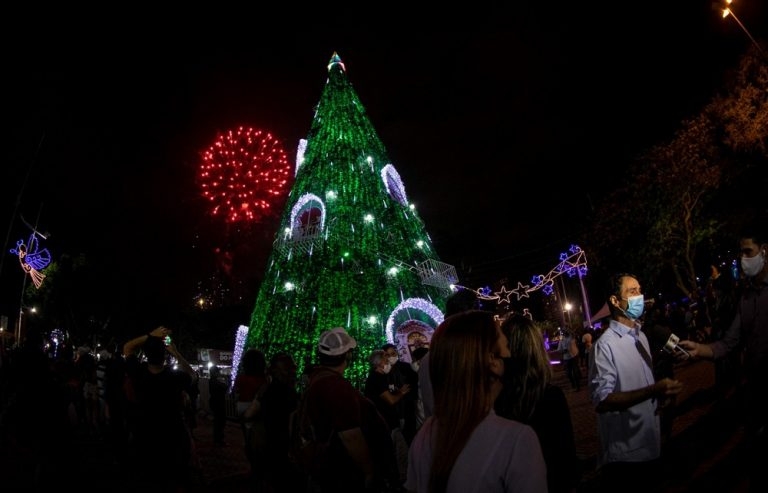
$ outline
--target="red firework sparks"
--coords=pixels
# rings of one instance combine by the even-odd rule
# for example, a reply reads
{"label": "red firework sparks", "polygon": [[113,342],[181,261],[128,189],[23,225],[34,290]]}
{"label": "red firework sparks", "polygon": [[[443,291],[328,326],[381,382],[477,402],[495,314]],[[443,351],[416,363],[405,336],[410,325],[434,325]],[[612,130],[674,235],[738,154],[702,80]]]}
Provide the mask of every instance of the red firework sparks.
{"label": "red firework sparks", "polygon": [[203,153],[203,161],[200,166],[199,181],[203,195],[211,204],[211,213],[215,216],[224,216],[226,221],[232,223],[243,221],[257,221],[273,213],[273,202],[286,194],[290,175],[290,166],[285,152],[280,143],[270,133],[250,128],[239,127],[219,136],[212,146]]}

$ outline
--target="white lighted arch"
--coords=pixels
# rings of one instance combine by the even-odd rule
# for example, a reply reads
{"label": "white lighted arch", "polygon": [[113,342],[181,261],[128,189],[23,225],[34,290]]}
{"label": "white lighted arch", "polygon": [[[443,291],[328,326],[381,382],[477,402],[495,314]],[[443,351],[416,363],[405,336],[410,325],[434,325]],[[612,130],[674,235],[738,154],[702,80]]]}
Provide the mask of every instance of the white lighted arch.
{"label": "white lighted arch", "polygon": [[435,327],[443,321],[444,317],[442,311],[428,300],[421,298],[410,298],[401,302],[391,313],[387,321],[385,330],[387,341],[393,344],[394,340],[394,329],[395,319],[398,314],[403,311],[407,311],[413,309],[424,313],[430,317],[434,322]]}
{"label": "white lighted arch", "polygon": [[326,216],[326,212],[324,202],[316,195],[309,193],[299,198],[298,200],[291,210],[291,229],[295,228],[297,223],[297,218],[308,203],[317,203],[318,208],[321,210],[320,226],[321,230],[323,229]]}
{"label": "white lighted arch", "polygon": [[400,176],[392,164],[386,164],[381,171],[381,177],[388,193],[391,196],[401,204],[407,206],[407,196]]}

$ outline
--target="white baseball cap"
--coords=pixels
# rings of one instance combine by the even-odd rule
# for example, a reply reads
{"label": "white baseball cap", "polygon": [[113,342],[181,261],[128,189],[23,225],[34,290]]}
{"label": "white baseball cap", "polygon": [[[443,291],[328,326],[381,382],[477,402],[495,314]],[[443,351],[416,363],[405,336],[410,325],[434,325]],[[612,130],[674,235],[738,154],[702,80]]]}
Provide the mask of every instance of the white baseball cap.
{"label": "white baseball cap", "polygon": [[357,347],[357,343],[355,339],[348,334],[345,329],[341,327],[337,327],[326,331],[321,334],[319,339],[318,348],[319,352],[326,355],[334,356],[341,355],[352,349]]}

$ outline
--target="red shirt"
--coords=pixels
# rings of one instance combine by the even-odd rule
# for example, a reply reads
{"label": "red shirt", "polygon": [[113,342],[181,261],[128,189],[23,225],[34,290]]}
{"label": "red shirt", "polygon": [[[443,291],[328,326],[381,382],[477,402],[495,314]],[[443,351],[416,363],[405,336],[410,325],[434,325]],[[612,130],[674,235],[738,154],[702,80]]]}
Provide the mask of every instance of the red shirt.
{"label": "red shirt", "polygon": [[238,402],[251,402],[256,395],[259,388],[267,382],[267,379],[265,375],[256,375],[238,374],[236,377],[233,390],[238,397]]}

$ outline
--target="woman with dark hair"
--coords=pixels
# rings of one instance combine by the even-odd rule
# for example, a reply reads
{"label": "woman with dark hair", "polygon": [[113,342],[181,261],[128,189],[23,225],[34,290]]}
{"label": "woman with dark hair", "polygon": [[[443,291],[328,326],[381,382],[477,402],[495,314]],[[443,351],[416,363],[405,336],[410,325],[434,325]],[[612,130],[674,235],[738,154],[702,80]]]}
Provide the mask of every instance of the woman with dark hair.
{"label": "woman with dark hair", "polygon": [[259,491],[264,488],[266,472],[265,463],[266,447],[265,449],[266,432],[264,424],[264,417],[261,411],[261,400],[269,385],[266,357],[262,351],[256,348],[250,348],[243,355],[241,360],[240,369],[235,378],[233,386],[233,391],[236,397],[237,412],[244,440],[244,451],[251,468],[250,475],[251,486],[254,490]]}
{"label": "woman with dark hair", "polygon": [[536,323],[523,315],[515,314],[509,316],[502,322],[501,329],[507,339],[511,357],[505,361],[504,388],[495,403],[495,411],[500,416],[530,425],[538,436],[547,469],[547,482],[550,493],[574,491],[580,478],[571,416],[567,400],[561,388],[552,383],[552,368],[544,345],[543,332]]}
{"label": "woman with dark hair", "polygon": [[410,448],[406,489],[411,492],[430,493],[477,491],[488,492],[523,492],[539,493],[547,491],[546,468],[537,436],[530,426],[497,416],[494,410],[494,403],[502,389],[502,380],[505,369],[504,359],[510,355],[506,339],[490,312],[471,310],[448,316],[437,328],[432,338],[430,348],[430,378],[433,386],[435,403],[434,413],[419,430]]}

